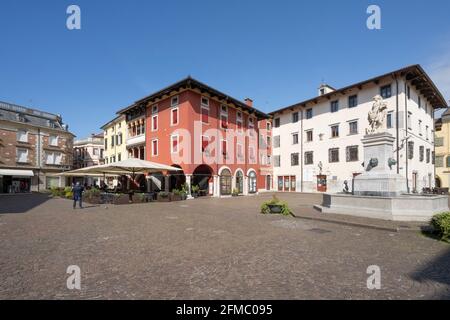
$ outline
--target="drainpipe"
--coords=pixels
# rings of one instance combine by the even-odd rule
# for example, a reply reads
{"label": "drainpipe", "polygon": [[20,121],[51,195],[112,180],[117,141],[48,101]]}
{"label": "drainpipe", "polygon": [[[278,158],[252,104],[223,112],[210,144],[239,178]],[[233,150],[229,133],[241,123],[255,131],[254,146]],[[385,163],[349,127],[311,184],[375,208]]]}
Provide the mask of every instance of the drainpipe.
{"label": "drainpipe", "polygon": [[405,149],[406,154],[405,161],[406,164],[405,167],[406,183],[407,193],[410,193],[410,189],[409,185],[408,174],[409,161],[408,156],[408,132],[408,100],[407,89],[407,85],[406,81],[404,86],[405,90],[405,125],[406,130]]}
{"label": "drainpipe", "polygon": [[300,171],[301,189],[302,194],[304,190],[303,173],[303,165],[304,161],[303,156],[303,130],[303,117],[304,111],[302,107],[300,110],[301,117],[300,134],[300,158],[299,156],[300,162]]}
{"label": "drainpipe", "polygon": [[399,168],[400,163],[400,159],[399,152],[400,148],[399,141],[399,84],[398,79],[396,75],[394,75],[396,83],[396,138],[397,164],[397,174],[401,173],[400,172],[400,166]]}
{"label": "drainpipe", "polygon": [[38,163],[38,167],[37,174],[38,172],[37,183],[37,191],[40,192],[40,177],[41,159],[41,135],[40,128],[38,128]]}

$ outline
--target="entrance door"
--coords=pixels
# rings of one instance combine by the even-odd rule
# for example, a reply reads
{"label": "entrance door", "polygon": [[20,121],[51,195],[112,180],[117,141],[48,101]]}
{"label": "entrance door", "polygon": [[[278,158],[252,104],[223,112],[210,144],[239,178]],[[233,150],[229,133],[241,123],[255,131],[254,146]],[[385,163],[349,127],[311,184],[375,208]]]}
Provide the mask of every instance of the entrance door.
{"label": "entrance door", "polygon": [[327,190],[327,177],[324,175],[318,175],[317,178],[317,191],[320,192],[326,192]]}
{"label": "entrance door", "polygon": [[290,191],[292,192],[296,192],[296,178],[295,176],[291,176],[290,179]]}
{"label": "entrance door", "polygon": [[266,177],[266,190],[272,190],[272,176],[268,175]]}
{"label": "entrance door", "polygon": [[284,190],[285,192],[289,192],[290,190],[290,178],[289,176],[285,176],[284,179]]}
{"label": "entrance door", "polygon": [[283,191],[283,178],[284,177],[280,176],[278,178],[278,191],[281,191],[279,192]]}
{"label": "entrance door", "polygon": [[412,192],[415,193],[417,192],[417,179],[418,175],[417,172],[413,172],[412,175]]}
{"label": "entrance door", "polygon": [[221,195],[231,195],[232,189],[232,178],[231,173],[228,169],[224,169],[220,177],[220,191]]}
{"label": "entrance door", "polygon": [[236,174],[236,189],[237,189],[239,194],[243,193],[243,175],[239,170]]}
{"label": "entrance door", "polygon": [[249,173],[249,193],[255,193],[257,192],[257,188],[256,173],[253,171]]}

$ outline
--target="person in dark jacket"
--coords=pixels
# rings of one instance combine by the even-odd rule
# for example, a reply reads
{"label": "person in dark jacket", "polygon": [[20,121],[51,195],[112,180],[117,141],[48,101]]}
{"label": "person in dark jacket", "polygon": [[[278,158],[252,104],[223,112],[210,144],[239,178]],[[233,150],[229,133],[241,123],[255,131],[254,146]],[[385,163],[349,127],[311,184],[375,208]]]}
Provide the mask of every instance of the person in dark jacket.
{"label": "person in dark jacket", "polygon": [[73,203],[73,210],[74,208],[75,210],[77,201],[79,202],[79,206],[81,210],[82,208],[82,194],[84,190],[83,185],[82,187],[78,181],[75,186],[72,189],[73,194],[73,198],[74,202]]}

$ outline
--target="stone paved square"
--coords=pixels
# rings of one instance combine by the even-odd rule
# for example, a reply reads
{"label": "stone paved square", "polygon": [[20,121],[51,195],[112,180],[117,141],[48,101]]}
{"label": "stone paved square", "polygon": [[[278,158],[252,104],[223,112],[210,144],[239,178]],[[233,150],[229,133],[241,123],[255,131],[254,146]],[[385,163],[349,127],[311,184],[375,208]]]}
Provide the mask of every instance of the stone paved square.
{"label": "stone paved square", "polygon": [[[73,210],[71,201],[39,195],[0,196],[0,299],[446,299],[450,298],[450,245],[426,237],[416,231],[392,232],[282,216],[258,214],[260,204],[271,197],[270,193],[255,196],[231,198],[203,198],[181,202],[137,204],[120,206],[88,206],[82,210]],[[320,195],[300,194],[280,194],[279,198],[288,202],[295,213],[314,214],[313,205],[320,202]],[[78,265],[81,270],[81,290],[68,290],[66,286],[67,275],[66,270],[69,265]],[[367,290],[367,267],[376,264],[381,268],[381,290]]]}

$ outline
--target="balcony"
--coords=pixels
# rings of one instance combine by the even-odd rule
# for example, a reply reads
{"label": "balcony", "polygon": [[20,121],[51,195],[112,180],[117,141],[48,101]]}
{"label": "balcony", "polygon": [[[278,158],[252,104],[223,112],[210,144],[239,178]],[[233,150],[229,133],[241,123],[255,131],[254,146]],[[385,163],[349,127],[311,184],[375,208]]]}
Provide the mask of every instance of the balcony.
{"label": "balcony", "polygon": [[128,137],[126,141],[126,145],[128,146],[132,146],[141,144],[145,144],[145,134],[141,134],[141,135],[134,136],[132,137]]}

